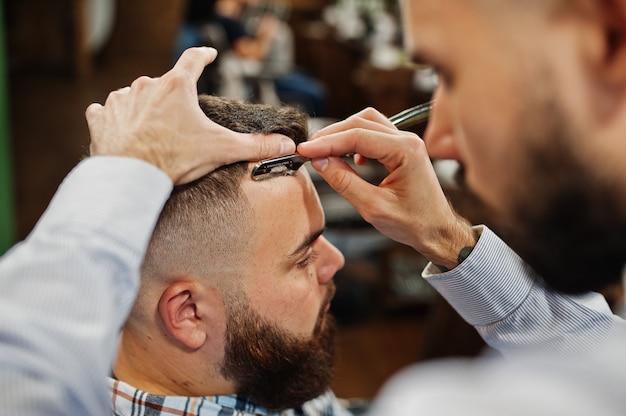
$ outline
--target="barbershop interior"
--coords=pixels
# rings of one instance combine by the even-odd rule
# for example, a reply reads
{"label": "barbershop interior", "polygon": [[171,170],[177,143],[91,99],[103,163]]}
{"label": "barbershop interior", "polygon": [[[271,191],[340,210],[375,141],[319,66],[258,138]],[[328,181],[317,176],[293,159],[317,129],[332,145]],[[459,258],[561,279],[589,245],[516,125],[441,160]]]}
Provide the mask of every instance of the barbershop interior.
{"label": "barbershop interior", "polygon": [[[104,103],[109,92],[128,85],[139,76],[157,77],[167,71],[187,46],[214,46],[221,54],[205,71],[197,84],[199,92],[238,98],[257,103],[294,106],[309,114],[310,133],[372,106],[388,117],[430,100],[438,79],[432,68],[407,65],[401,42],[402,29],[397,0],[262,0],[251,2],[240,18],[245,27],[253,28],[261,15],[270,13],[280,20],[279,30],[266,56],[256,60],[235,56],[222,29],[191,0],[4,0],[3,5],[3,39],[2,133],[0,137],[0,254],[29,235],[63,178],[88,153],[89,133],[84,113],[90,102]],[[332,388],[337,397],[366,402],[373,398],[391,375],[411,364],[446,357],[473,357],[486,348],[481,338],[419,275],[428,262],[411,248],[391,241],[374,229],[307,164],[322,204],[326,221],[325,235],[345,256],[345,266],[334,276],[337,292],[330,308],[339,326]],[[439,161],[436,169],[442,186],[454,208],[472,223],[489,222],[472,201],[452,180],[457,165]],[[366,179],[380,182],[385,173],[379,165],[367,164],[361,168]],[[606,292],[608,300],[621,298],[621,287]],[[426,121],[406,128],[422,136]],[[297,85],[285,85],[277,81],[279,77]]]}

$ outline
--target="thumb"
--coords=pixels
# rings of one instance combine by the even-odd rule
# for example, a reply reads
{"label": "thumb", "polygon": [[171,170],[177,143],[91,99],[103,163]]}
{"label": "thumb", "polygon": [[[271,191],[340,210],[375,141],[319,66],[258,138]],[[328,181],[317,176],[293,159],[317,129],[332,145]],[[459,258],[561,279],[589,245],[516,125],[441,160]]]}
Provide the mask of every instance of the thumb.
{"label": "thumb", "polygon": [[350,203],[362,215],[369,201],[371,202],[373,196],[377,191],[377,187],[371,184],[365,180],[341,158],[337,157],[327,157],[329,158],[315,159],[311,161],[311,165],[330,186]]}
{"label": "thumb", "polygon": [[295,142],[288,137],[278,134],[243,134],[237,133],[236,148],[229,154],[232,158],[232,162],[243,161],[241,160],[254,161],[295,153],[296,147]]}
{"label": "thumb", "polygon": [[296,146],[293,140],[286,136],[278,134],[239,133],[221,126],[219,126],[223,134],[222,139],[218,143],[207,141],[203,144],[207,147],[212,147],[206,150],[213,153],[218,165],[213,168],[216,168],[220,166],[243,161],[255,162],[264,159],[291,154],[296,151]]}
{"label": "thumb", "polygon": [[293,140],[278,134],[267,135],[238,133],[220,126],[218,130],[212,129],[214,140],[201,140],[201,143],[195,142],[196,146],[188,146],[189,151],[194,155],[189,156],[190,162],[186,164],[179,164],[180,174],[173,176],[174,183],[178,184],[190,182],[222,166],[243,161],[256,161],[276,156],[289,154],[295,152],[295,144]]}

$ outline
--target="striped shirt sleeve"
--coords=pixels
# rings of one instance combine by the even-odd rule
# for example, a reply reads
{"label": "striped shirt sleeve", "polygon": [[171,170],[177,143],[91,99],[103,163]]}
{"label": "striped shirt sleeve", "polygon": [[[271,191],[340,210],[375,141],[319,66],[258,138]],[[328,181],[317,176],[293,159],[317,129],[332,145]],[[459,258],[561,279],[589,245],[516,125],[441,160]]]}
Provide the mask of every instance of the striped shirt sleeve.
{"label": "striped shirt sleeve", "polygon": [[543,349],[565,352],[585,351],[596,347],[617,327],[624,327],[624,321],[612,313],[601,294],[591,293],[581,296],[568,296],[557,293],[545,287],[532,269],[489,229],[483,226],[478,243],[467,259],[455,269],[442,273],[430,263],[423,272],[423,276],[456,310],[467,322],[473,325],[488,345],[504,354],[531,349]]}
{"label": "striped shirt sleeve", "polygon": [[172,188],[171,180],[164,173],[153,166],[139,160],[120,157],[93,157],[82,161],[64,180],[44,214],[28,238],[10,250],[0,261],[0,410],[0,414],[15,415],[85,415],[110,413],[106,382],[115,350],[117,334],[134,300],[139,282],[139,268],[155,222]]}

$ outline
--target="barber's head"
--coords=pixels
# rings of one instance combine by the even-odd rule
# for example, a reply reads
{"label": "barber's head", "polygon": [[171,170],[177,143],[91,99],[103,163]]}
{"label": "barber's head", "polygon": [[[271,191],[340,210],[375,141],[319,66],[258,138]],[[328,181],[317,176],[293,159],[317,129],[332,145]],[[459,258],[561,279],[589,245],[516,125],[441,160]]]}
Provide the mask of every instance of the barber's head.
{"label": "barber's head", "polygon": [[464,167],[466,183],[483,202],[496,229],[554,287],[569,291],[586,291],[618,280],[626,257],[625,181],[626,133],[626,1],[541,0],[402,0],[407,51],[424,63],[434,66],[439,72],[440,82],[435,95],[436,103],[425,137],[430,155],[436,159],[458,159]]}
{"label": "barber's head", "polygon": [[[333,361],[333,322],[327,312],[334,290],[333,275],[345,262],[340,252],[322,236],[325,222],[319,199],[308,173],[302,168],[297,174],[258,182],[251,179],[251,163],[243,162],[221,168],[193,183],[175,188],[158,221],[142,269],[142,285],[134,308],[124,330],[122,347],[116,370],[117,377],[151,393],[197,396],[238,393],[251,396],[258,404],[273,408],[296,406],[324,392],[329,386]],[[231,129],[245,133],[281,133],[299,142],[307,139],[307,118],[295,109],[256,105],[210,96],[200,96],[200,105],[210,119]]]}

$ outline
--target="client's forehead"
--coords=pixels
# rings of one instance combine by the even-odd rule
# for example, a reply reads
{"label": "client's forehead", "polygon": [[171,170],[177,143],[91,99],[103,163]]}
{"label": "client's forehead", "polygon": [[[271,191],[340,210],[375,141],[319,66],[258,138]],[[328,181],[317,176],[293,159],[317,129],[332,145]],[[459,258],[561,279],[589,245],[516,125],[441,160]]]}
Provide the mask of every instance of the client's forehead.
{"label": "client's forehead", "polygon": [[306,169],[302,168],[293,176],[283,176],[261,181],[256,181],[249,177],[242,182],[242,189],[252,208],[254,222],[252,226],[255,240],[265,249],[269,246],[287,251],[291,249],[305,235],[324,227],[324,215],[317,192]]}

